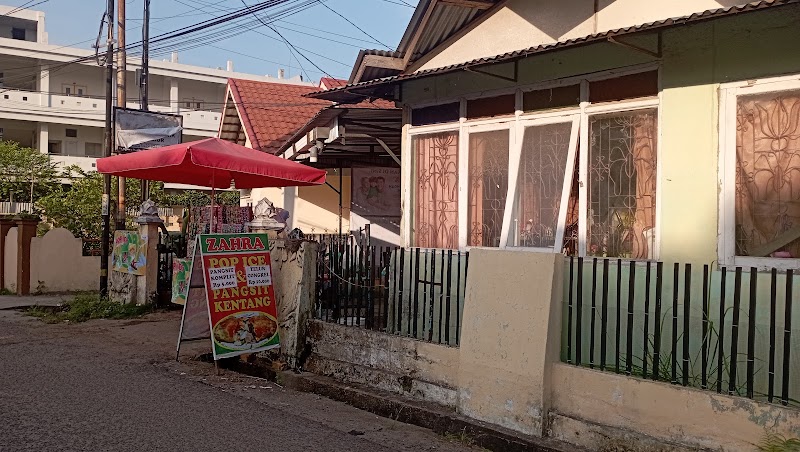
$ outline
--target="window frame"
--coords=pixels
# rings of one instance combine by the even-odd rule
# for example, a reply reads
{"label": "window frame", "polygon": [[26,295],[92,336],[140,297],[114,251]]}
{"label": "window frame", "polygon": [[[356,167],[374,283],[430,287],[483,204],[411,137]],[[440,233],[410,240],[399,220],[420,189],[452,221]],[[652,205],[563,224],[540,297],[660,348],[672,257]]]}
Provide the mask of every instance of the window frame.
{"label": "window frame", "polygon": [[[515,146],[515,130],[517,122],[514,117],[505,116],[498,118],[492,118],[484,121],[472,120],[460,131],[459,139],[459,248],[467,250],[474,249],[504,249],[507,242],[509,217],[508,210],[510,204],[508,196],[511,189],[511,173],[513,169],[511,154]],[[509,159],[508,178],[508,184],[501,228],[500,247],[495,247],[468,245],[469,239],[469,182],[470,154],[469,150],[470,134],[477,133],[496,132],[508,130],[509,146],[508,155]]]}
{"label": "window frame", "polygon": [[401,202],[403,214],[401,218],[401,241],[407,249],[414,246],[414,224],[413,217],[414,213],[416,186],[414,179],[418,163],[413,145],[414,137],[447,132],[455,132],[458,136],[458,143],[459,173],[458,177],[459,217],[459,249],[461,249],[461,211],[460,206],[463,187],[461,164],[462,160],[461,150],[463,133],[458,123],[447,123],[413,127],[409,126],[408,139],[404,140],[401,151],[401,161],[413,163],[409,165],[401,165]]}
{"label": "window frame", "polygon": [[[662,201],[662,115],[661,66],[655,62],[588,74],[472,93],[456,97],[445,97],[406,106],[408,113],[413,109],[442,104],[460,102],[460,118],[458,122],[413,126],[410,121],[406,124],[402,160],[414,163],[402,166],[404,216],[401,225],[401,242],[407,247],[413,246],[413,207],[414,177],[416,166],[412,144],[414,136],[447,131],[458,133],[459,179],[459,250],[479,248],[534,252],[562,253],[571,178],[572,174],[565,173],[557,230],[556,245],[552,248],[524,247],[509,246],[508,242],[512,212],[518,184],[519,166],[525,127],[538,122],[542,124],[564,123],[566,118],[573,118],[577,123],[577,132],[574,124],[571,132],[577,141],[568,157],[568,165],[575,169],[575,158],[579,159],[578,175],[579,209],[577,256],[587,257],[589,117],[598,114],[622,113],[637,110],[656,109],[656,175],[655,242],[651,260],[633,259],[640,262],[655,261],[661,257]],[[500,247],[480,247],[468,246],[468,187],[469,131],[488,131],[502,129],[504,123],[510,128],[509,181]],[[657,70],[659,91],[655,96],[592,104],[588,103],[590,82]],[[546,89],[581,84],[580,105],[527,112],[523,111],[523,92]],[[467,101],[475,98],[500,96],[515,93],[515,114],[488,118],[467,119],[466,111]]]}
{"label": "window frame", "polygon": [[[566,222],[567,211],[571,187],[567,180],[572,178],[575,168],[576,158],[579,152],[578,148],[581,116],[579,111],[564,115],[562,110],[561,115],[549,115],[545,117],[520,119],[517,124],[516,131],[516,142],[510,154],[510,161],[511,167],[509,175],[509,182],[514,181],[514,183],[509,183],[509,190],[504,221],[504,229],[505,233],[500,242],[505,244],[504,248],[519,251],[528,251],[548,253],[562,252]],[[519,185],[519,172],[524,144],[524,136],[527,128],[557,124],[571,124],[569,147],[566,165],[564,169],[565,175],[562,185],[562,191],[557,222],[554,247],[537,247],[515,246],[508,244],[512,219]]]}
{"label": "window frame", "polygon": [[800,91],[800,75],[769,78],[722,84],[719,89],[719,163],[719,184],[721,191],[719,198],[718,257],[720,265],[726,267],[755,267],[762,271],[774,268],[781,271],[800,269],[800,258],[785,258],[736,256],[736,214],[735,210],[736,194],[736,129],[737,101],[739,96],[744,96],[784,91]]}

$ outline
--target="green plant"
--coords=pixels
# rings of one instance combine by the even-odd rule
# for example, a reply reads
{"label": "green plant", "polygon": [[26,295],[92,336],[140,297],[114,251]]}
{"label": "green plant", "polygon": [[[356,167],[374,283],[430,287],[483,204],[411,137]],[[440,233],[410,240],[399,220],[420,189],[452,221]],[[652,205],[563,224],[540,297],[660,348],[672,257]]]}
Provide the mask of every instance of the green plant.
{"label": "green plant", "polygon": [[68,229],[73,235],[87,239],[100,239],[102,227],[101,205],[103,176],[95,172],[86,172],[76,166],[69,166],[64,171],[64,176],[72,179],[72,186],[59,186],[54,192],[40,199],[36,203],[37,208],[47,217],[47,221],[55,227],[62,227]]}
{"label": "green plant", "polygon": [[4,287],[2,288],[0,288],[0,295],[16,295],[15,292],[13,292]]}
{"label": "green plant", "polygon": [[788,439],[782,435],[772,432],[766,432],[760,443],[757,446],[758,450],[764,452],[800,452],[800,439],[796,438],[792,438]]}
{"label": "green plant", "polygon": [[30,315],[39,318],[48,323],[72,322],[77,323],[99,318],[112,319],[123,319],[139,317],[153,311],[153,306],[147,305],[121,304],[102,298],[98,294],[90,293],[83,293],[75,296],[73,300],[58,308],[33,307],[25,312]]}
{"label": "green plant", "polygon": [[32,202],[50,193],[59,186],[57,164],[51,161],[48,155],[31,148],[25,147],[16,142],[0,140],[0,192],[0,199],[9,201]]}
{"label": "green plant", "polygon": [[456,433],[450,432],[446,432],[444,435],[445,439],[452,442],[458,442],[468,446],[472,446],[475,444],[475,440],[468,434],[466,432],[466,426],[463,429]]}

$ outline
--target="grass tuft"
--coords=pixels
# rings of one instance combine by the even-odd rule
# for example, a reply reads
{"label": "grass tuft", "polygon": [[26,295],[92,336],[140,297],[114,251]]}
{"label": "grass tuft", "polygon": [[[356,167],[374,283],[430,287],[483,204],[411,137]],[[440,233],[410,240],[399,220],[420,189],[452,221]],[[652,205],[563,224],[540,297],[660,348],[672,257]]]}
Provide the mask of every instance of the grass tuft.
{"label": "grass tuft", "polygon": [[47,323],[60,323],[64,322],[79,323],[94,319],[124,319],[140,317],[153,311],[153,307],[149,305],[122,304],[113,302],[107,299],[100,298],[98,294],[86,293],[76,295],[74,299],[59,307],[33,307],[25,311],[27,314],[38,318]]}

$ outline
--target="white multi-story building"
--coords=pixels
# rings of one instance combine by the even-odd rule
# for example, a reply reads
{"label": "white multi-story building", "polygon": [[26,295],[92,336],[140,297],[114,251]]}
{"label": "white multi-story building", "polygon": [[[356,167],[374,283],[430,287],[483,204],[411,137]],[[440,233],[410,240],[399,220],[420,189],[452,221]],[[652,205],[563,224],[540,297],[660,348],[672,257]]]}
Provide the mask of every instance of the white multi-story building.
{"label": "white multi-story building", "polygon": [[[47,153],[56,161],[64,165],[76,164],[86,170],[93,170],[96,158],[102,156],[105,113],[105,68],[98,65],[94,59],[79,63],[65,64],[80,58],[94,55],[94,50],[48,44],[44,12],[23,9],[9,14],[15,8],[0,5],[0,133],[3,139],[12,140]],[[184,142],[218,135],[222,107],[226,94],[226,85],[229,78],[312,85],[297,78],[283,79],[281,70],[278,77],[254,75],[234,72],[232,62],[228,61],[225,69],[200,67],[179,63],[174,53],[169,61],[150,60],[149,107],[151,111],[179,114],[184,118]],[[127,107],[138,108],[139,90],[135,75],[142,62],[139,58],[129,58],[127,62]]]}

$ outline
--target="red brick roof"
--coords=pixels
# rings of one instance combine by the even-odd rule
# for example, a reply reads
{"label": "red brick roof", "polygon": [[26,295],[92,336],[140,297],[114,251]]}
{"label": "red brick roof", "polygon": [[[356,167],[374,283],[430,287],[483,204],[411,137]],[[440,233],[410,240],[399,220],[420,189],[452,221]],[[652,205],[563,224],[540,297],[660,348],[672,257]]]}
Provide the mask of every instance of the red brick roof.
{"label": "red brick roof", "polygon": [[324,77],[320,79],[320,85],[319,83],[321,89],[330,89],[335,88],[342,87],[347,85],[347,80],[337,79],[328,77]]}
{"label": "red brick roof", "polygon": [[267,152],[273,153],[302,126],[304,125],[322,109],[333,105],[329,101],[307,98],[302,96],[318,89],[312,86],[282,83],[262,82],[237,79],[229,79],[229,84],[234,101],[237,105],[244,126],[253,148]]}

